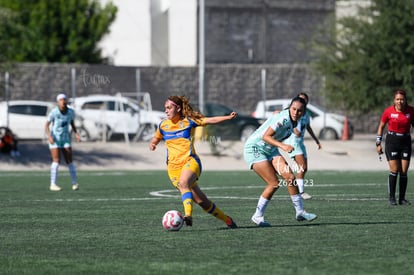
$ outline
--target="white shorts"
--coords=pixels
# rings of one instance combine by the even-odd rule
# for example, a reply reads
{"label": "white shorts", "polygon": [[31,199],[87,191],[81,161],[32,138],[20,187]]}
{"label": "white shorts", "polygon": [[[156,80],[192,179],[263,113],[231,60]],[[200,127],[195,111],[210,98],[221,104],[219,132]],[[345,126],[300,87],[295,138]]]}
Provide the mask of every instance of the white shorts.
{"label": "white shorts", "polygon": [[71,143],[70,139],[56,139],[54,136],[54,141],[56,141],[52,144],[49,143],[49,149],[58,148],[67,148],[71,147]]}
{"label": "white shorts", "polygon": [[265,161],[271,162],[272,160],[275,156],[279,156],[281,155],[279,151],[279,150],[276,149],[272,154],[268,154],[259,149],[257,146],[253,145],[249,146],[245,146],[244,149],[244,158],[248,165],[249,165],[249,169],[252,169],[253,165],[253,164]]}
{"label": "white shorts", "polygon": [[286,140],[286,144],[287,143],[294,147],[294,150],[290,153],[289,154],[290,157],[293,158],[297,155],[304,155],[305,158],[307,158],[307,153],[303,138],[298,138],[293,134]]}

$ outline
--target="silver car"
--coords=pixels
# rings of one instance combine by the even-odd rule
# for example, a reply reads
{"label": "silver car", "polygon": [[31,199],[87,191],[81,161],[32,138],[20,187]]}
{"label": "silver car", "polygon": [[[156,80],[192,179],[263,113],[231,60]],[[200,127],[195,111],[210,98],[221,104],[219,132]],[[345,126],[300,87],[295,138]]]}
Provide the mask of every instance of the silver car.
{"label": "silver car", "polygon": [[[315,134],[321,139],[327,139],[329,140],[338,139],[342,137],[344,130],[344,126],[348,125],[349,138],[352,138],[353,134],[353,128],[352,124],[348,121],[346,121],[346,117],[342,115],[333,113],[328,113],[323,110],[319,107],[309,103],[307,105],[307,109],[310,114],[311,120],[311,126]],[[262,118],[266,119],[272,115],[275,112],[288,108],[291,102],[291,99],[271,99],[273,100],[260,101],[258,102],[255,110],[252,115],[257,118]]]}

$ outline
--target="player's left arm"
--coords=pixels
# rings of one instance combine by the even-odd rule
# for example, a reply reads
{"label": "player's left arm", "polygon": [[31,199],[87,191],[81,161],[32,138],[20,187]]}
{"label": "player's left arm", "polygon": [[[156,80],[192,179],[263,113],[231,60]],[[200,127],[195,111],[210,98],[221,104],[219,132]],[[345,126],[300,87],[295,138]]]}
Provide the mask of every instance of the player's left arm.
{"label": "player's left arm", "polygon": [[311,126],[309,125],[311,124],[308,124],[306,130],[307,128],[308,133],[309,133],[316,143],[318,147],[318,149],[321,149],[322,147],[319,140],[315,134]]}
{"label": "player's left arm", "polygon": [[237,112],[231,112],[229,115],[225,116],[220,116],[208,117],[204,118],[204,123],[205,125],[212,124],[218,124],[224,121],[230,120],[235,118],[237,116]]}
{"label": "player's left arm", "polygon": [[[411,113],[411,128],[413,128],[414,126],[414,107],[412,107],[411,110],[412,110]],[[411,129],[410,130],[411,132]]]}
{"label": "player's left arm", "polygon": [[81,140],[80,134],[79,134],[75,125],[75,124],[74,120],[71,120],[71,124],[70,122],[72,130],[75,134],[75,138],[77,142],[80,142]]}

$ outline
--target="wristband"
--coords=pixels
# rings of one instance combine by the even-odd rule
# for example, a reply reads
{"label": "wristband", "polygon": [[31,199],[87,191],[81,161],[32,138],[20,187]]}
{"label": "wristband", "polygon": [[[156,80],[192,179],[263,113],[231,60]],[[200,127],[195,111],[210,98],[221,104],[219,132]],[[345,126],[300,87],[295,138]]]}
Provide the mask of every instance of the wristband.
{"label": "wristband", "polygon": [[382,145],[381,144],[382,140],[382,136],[378,135],[377,134],[376,141],[376,146]]}

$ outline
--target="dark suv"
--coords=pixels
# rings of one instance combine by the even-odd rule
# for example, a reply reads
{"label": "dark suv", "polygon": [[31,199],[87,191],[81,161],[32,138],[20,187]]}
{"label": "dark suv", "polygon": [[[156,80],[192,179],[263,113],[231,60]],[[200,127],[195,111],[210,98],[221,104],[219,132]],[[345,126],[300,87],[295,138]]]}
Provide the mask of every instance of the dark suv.
{"label": "dark suv", "polygon": [[[249,115],[238,113],[237,117],[231,120],[226,121],[219,124],[207,126],[208,134],[210,137],[213,136],[222,140],[234,140],[245,141],[261,124],[261,120]],[[216,103],[206,103],[204,108],[203,113],[206,117],[229,115],[234,110],[224,105]]]}

